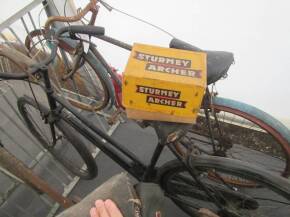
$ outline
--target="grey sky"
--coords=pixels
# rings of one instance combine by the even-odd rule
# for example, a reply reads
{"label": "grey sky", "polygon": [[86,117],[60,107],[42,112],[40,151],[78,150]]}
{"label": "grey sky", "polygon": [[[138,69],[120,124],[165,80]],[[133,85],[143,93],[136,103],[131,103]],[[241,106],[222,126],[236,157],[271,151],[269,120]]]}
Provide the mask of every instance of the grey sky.
{"label": "grey sky", "polygon": [[[230,68],[228,78],[216,84],[220,95],[252,104],[276,116],[290,119],[290,63],[289,59],[290,43],[290,25],[288,21],[290,17],[290,2],[286,0],[244,0],[240,1],[226,0],[182,0],[178,1],[158,0],[135,1],[131,0],[106,0],[114,6],[160,26],[164,28],[179,38],[195,45],[203,49],[232,51],[235,55],[236,64]],[[150,27],[114,12],[109,13],[102,7],[96,24],[106,27],[106,34],[131,43],[138,42],[167,46],[170,40],[168,36]],[[129,53],[101,43],[99,46],[111,64],[123,71]],[[0,20],[4,19],[30,1],[16,0],[9,0],[2,6]],[[86,4],[89,0],[77,0],[77,4],[82,5]]]}

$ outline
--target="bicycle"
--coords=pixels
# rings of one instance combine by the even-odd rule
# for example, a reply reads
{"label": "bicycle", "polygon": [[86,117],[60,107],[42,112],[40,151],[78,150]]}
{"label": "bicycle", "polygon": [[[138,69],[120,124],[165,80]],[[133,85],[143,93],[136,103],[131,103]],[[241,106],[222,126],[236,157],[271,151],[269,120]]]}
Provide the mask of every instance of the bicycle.
{"label": "bicycle", "polygon": [[[290,177],[290,130],[279,121],[270,115],[255,107],[241,102],[229,99],[218,97],[216,93],[207,89],[201,109],[202,112],[197,120],[197,124],[193,125],[193,129],[189,131],[187,138],[191,143],[187,142],[187,146],[182,142],[179,148],[180,153],[186,153],[187,149],[193,149],[201,153],[219,156],[226,156],[243,160],[248,160],[243,156],[239,156],[235,153],[242,149],[251,152],[257,152],[262,158],[270,156],[277,162],[273,170],[285,177]],[[232,53],[219,51],[203,51],[207,53],[208,85],[213,84],[227,75],[227,72],[234,60]],[[109,80],[106,83],[108,90],[116,89],[114,95],[109,93],[109,98],[114,98],[116,107],[122,112],[124,111],[121,101],[121,81],[117,74],[109,65],[96,47],[92,46],[93,57],[101,68],[97,72],[101,74],[109,74],[116,87],[114,88]],[[46,22],[45,31],[47,33],[52,22],[57,21],[68,22],[80,20],[93,7],[99,2],[105,4],[101,1],[94,0],[89,3],[79,14],[73,17],[52,17]],[[182,49],[194,51],[202,51],[204,50],[177,39],[173,39],[170,43],[169,48]],[[131,51],[133,46],[106,35],[102,35],[97,38],[126,50]],[[70,43],[62,39],[60,43],[64,47],[68,47]],[[264,165],[265,161],[254,161],[267,169],[268,165]],[[73,104],[80,108],[85,109],[88,107],[78,106],[78,102]],[[31,37],[27,37],[27,47],[31,47],[28,42]],[[96,18],[97,13],[92,13],[92,18]],[[115,119],[118,117],[114,116],[110,119]],[[90,24],[94,23],[91,19]]]}
{"label": "bicycle", "polygon": [[[232,159],[213,156],[192,155],[188,150],[187,155],[181,155],[178,150],[178,146],[187,130],[192,128],[191,124],[181,124],[165,122],[147,121],[156,131],[159,141],[148,165],[144,164],[129,150],[97,127],[90,119],[83,115],[64,98],[53,90],[48,72],[47,65],[51,63],[57,54],[57,41],[64,33],[69,32],[73,35],[80,33],[92,36],[99,36],[104,34],[104,28],[92,26],[71,26],[61,28],[55,33],[52,49],[51,56],[43,62],[32,66],[24,73],[15,74],[7,73],[0,73],[1,79],[32,79],[36,76],[41,78],[43,82],[42,86],[46,92],[49,108],[41,104],[36,99],[25,96],[18,100],[19,111],[28,125],[30,130],[34,135],[44,139],[35,126],[34,116],[29,113],[32,108],[42,117],[41,123],[47,126],[52,136],[52,141],[57,141],[62,138],[56,132],[62,132],[78,151],[87,167],[73,169],[79,172],[86,173],[86,178],[95,176],[97,167],[94,161],[87,161],[90,157],[83,142],[79,138],[83,136],[95,145],[136,179],[145,182],[154,182],[160,184],[167,196],[189,215],[196,215],[199,208],[208,208],[222,217],[241,217],[257,215],[262,216],[273,216],[272,213],[283,215],[289,213],[290,197],[290,185],[289,181],[272,173],[244,162]],[[165,147],[168,147],[176,159],[165,164],[158,168],[156,164]],[[230,179],[247,181],[251,186],[244,186],[226,181]],[[48,149],[54,149],[54,143]],[[69,166],[74,167],[74,160]]]}
{"label": "bicycle", "polygon": [[[114,89],[110,80],[110,76],[108,74],[95,56],[96,48],[91,44],[87,47],[83,46],[86,39],[82,39],[80,42],[67,36],[68,37],[63,37],[59,44],[59,52],[60,56],[54,67],[56,70],[55,74],[50,73],[55,76],[50,76],[54,85],[63,92],[71,103],[82,110],[93,111],[99,111],[105,108],[110,109],[114,103]],[[69,23],[78,21],[88,13],[92,13],[91,17],[87,25],[94,25],[98,12],[97,0],[91,0],[90,2],[78,15],[70,17],[52,16],[48,18],[43,29],[35,29],[26,36],[25,41],[25,46],[31,55],[41,56],[37,59],[42,59],[46,57],[36,47],[40,42],[43,48],[42,40],[46,40],[48,48],[49,47],[51,36],[56,29],[52,27],[55,22],[64,22]],[[37,38],[37,42],[34,42],[33,38]],[[40,52],[42,56],[39,55]]]}

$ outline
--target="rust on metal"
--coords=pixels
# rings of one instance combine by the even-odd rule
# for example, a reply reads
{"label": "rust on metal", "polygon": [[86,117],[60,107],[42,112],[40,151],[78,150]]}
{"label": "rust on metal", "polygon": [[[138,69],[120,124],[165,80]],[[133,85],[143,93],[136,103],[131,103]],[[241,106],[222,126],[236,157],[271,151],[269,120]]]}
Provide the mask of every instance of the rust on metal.
{"label": "rust on metal", "polygon": [[65,197],[64,197],[59,193],[50,187],[49,184],[44,181],[44,180],[37,176],[19,160],[10,153],[2,146],[0,144],[0,166],[2,167],[17,177],[24,181],[27,185],[31,186],[37,190],[46,194],[55,201],[65,208],[69,208],[75,204],[69,199]]}
{"label": "rust on metal", "polygon": [[45,28],[45,33],[47,33],[48,32],[50,27],[52,23],[57,21],[60,22],[75,22],[81,20],[90,10],[93,14],[93,20],[96,15],[94,14],[96,14],[98,10],[97,5],[96,5],[98,1],[96,0],[91,0],[91,2],[90,3],[86,5],[86,7],[77,14],[77,15],[69,17],[61,16],[52,16],[48,18],[45,24],[44,30]]}

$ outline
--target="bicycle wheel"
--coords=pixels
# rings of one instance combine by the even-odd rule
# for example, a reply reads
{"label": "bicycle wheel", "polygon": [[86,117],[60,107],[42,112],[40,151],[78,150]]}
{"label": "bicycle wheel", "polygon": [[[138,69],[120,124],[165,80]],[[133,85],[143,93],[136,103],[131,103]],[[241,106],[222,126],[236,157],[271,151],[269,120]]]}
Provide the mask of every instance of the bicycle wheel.
{"label": "bicycle wheel", "polygon": [[[58,64],[55,64],[55,70],[50,72],[50,77],[55,84],[60,87],[61,90],[64,94],[74,106],[78,107],[84,110],[93,111],[98,111],[103,109],[106,107],[111,107],[114,102],[114,95],[112,95],[112,86],[110,78],[107,73],[97,61],[90,50],[88,53],[74,59],[69,58],[68,59],[69,55],[62,50],[62,58],[58,60]],[[75,64],[78,65],[75,73],[68,75],[72,72],[71,65]],[[68,58],[66,61],[65,58]]]}
{"label": "bicycle wheel", "polygon": [[[248,163],[232,159],[210,156],[199,156],[189,160],[189,165],[191,169],[196,175],[199,181],[209,190],[210,194],[215,195],[217,199],[223,208],[217,206],[213,199],[208,196],[203,189],[190,175],[188,171],[181,162],[175,160],[164,165],[159,171],[160,183],[166,194],[170,198],[184,211],[191,216],[196,216],[199,209],[204,208],[212,211],[222,217],[265,217],[269,216],[273,217],[288,216],[290,212],[290,185],[289,181],[272,173],[260,169],[252,166]],[[230,177],[237,179],[242,179],[248,182],[257,183],[256,188],[230,184],[225,179]]]}
{"label": "bicycle wheel", "polygon": [[[91,111],[98,111],[103,109],[106,107],[110,108],[115,102],[115,97],[114,88],[111,79],[106,70],[97,59],[90,49],[87,53],[77,54],[74,57],[65,51],[76,52],[78,42],[71,39],[64,38],[61,43],[65,47],[59,49],[60,55],[54,62],[53,70],[49,70],[50,78],[57,87],[63,92],[65,97],[71,102],[71,104],[81,109]],[[45,59],[47,55],[45,50],[45,45],[41,41],[46,39],[43,36],[43,30],[34,30],[26,37],[25,44],[26,48],[30,51],[30,55],[39,60]],[[45,43],[48,48],[50,43]]]}
{"label": "bicycle wheel", "polygon": [[45,115],[49,114],[49,109],[45,106],[39,103],[38,102],[38,106],[33,99],[29,97],[26,96],[19,98],[17,102],[19,111],[23,118],[27,126],[30,131],[44,148],[50,152],[55,159],[67,169],[67,170],[83,179],[91,179],[97,176],[98,170],[97,166],[94,159],[92,155],[82,140],[71,126],[66,123],[64,119],[67,118],[62,114],[61,119],[57,120],[54,124],[56,135],[56,141],[53,141],[53,137],[51,134],[50,126],[46,121]]}
{"label": "bicycle wheel", "polygon": [[[72,76],[67,77],[71,70],[66,70],[58,71],[58,78],[61,82],[62,87],[62,91],[68,96],[76,100],[75,101],[71,100],[70,101],[72,104],[84,110],[94,111],[98,111],[103,109],[108,106],[112,97],[108,89],[110,85],[110,80],[109,76],[104,73],[100,76],[99,70],[92,54],[86,54],[81,57],[80,64],[76,72]],[[71,63],[72,63],[76,60],[72,60]]]}
{"label": "bicycle wheel", "polygon": [[[209,112],[209,119],[213,127],[213,131],[214,141],[217,146],[227,146],[225,154],[228,157],[238,159],[259,165],[278,174],[281,174],[287,178],[290,174],[290,131],[282,124],[277,120],[266,113],[252,106],[232,100],[215,97],[211,109],[213,109],[218,120],[218,124],[222,134],[221,138],[212,112]],[[195,143],[198,150],[213,154],[212,140],[209,139],[210,135],[207,121],[204,115],[200,115],[197,120],[197,124],[193,128],[193,134],[188,135]]]}

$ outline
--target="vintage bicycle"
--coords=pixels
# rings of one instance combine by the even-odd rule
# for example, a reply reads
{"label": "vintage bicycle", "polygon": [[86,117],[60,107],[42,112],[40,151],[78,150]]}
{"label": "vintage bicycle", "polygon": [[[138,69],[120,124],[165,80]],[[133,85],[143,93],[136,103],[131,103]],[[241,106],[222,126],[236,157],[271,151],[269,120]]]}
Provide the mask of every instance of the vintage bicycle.
{"label": "vintage bicycle", "polygon": [[[67,37],[63,37],[58,45],[59,51],[58,58],[56,58],[53,65],[54,70],[49,71],[54,86],[58,88],[72,104],[84,110],[91,111],[99,111],[105,108],[111,108],[115,101],[114,89],[110,77],[114,77],[114,74],[108,75],[108,74],[95,56],[96,50],[93,44],[80,43],[67,35]],[[72,17],[52,16],[48,18],[43,29],[35,29],[27,35],[24,43],[28,51],[30,56],[39,57],[36,59],[42,59],[46,57],[47,47],[49,50],[49,42],[51,34],[54,34],[56,27],[62,26],[63,22],[68,23],[80,21],[80,17],[83,17],[91,11],[92,15],[87,25],[94,25],[98,13],[99,7],[96,0],[92,0],[78,15]],[[91,39],[82,38],[83,42]],[[47,43],[44,46],[43,42],[45,39]],[[41,43],[42,46],[38,47]],[[54,25],[56,23],[59,25]]]}
{"label": "vintage bicycle", "polygon": [[[40,103],[37,99],[26,96],[22,97],[18,100],[18,108],[33,135],[47,145],[47,149],[53,153],[60,161],[74,172],[85,178],[93,178],[97,172],[97,167],[81,137],[85,137],[129,173],[139,181],[159,183],[165,192],[167,197],[171,198],[179,207],[192,216],[196,215],[199,208],[208,208],[222,217],[263,216],[271,216],[275,215],[284,216],[289,215],[290,195],[290,185],[289,181],[272,173],[242,161],[214,156],[202,155],[194,155],[189,151],[185,154],[180,154],[178,147],[187,131],[192,128],[191,124],[186,124],[152,121],[146,123],[153,127],[158,135],[159,141],[153,154],[149,165],[145,165],[132,152],[101,130],[89,118],[82,114],[63,97],[53,90],[49,77],[47,65],[51,63],[57,54],[57,44],[60,38],[67,32],[76,37],[80,33],[92,36],[99,36],[104,35],[104,28],[93,26],[71,26],[60,28],[53,37],[51,54],[49,58],[38,64],[30,65],[26,72],[20,73],[0,73],[2,79],[26,80],[29,82],[37,77],[41,79],[40,85],[44,88],[49,106]],[[77,161],[69,158],[65,160],[64,155],[58,155],[63,147],[58,147],[58,142],[63,144],[62,140],[67,140],[65,145],[71,145],[76,149],[86,166],[78,166]],[[165,147],[169,148],[177,160],[170,161],[158,168],[156,164]],[[19,63],[27,64],[27,57],[21,53],[15,52],[11,59],[17,58]],[[47,128],[51,138],[48,142],[40,129]],[[234,180],[241,180],[251,185],[240,185]],[[40,120],[35,118],[39,116]]]}
{"label": "vintage bicycle", "polygon": [[[224,156],[246,160],[246,158],[234,154],[241,149],[260,154],[262,160],[270,156],[276,162],[274,171],[288,178],[290,174],[290,130],[279,121],[270,115],[255,107],[238,101],[219,97],[216,93],[208,88],[202,104],[199,117],[196,123],[187,135],[187,142],[180,145],[179,149],[180,153],[185,152],[188,148],[193,149],[197,152],[220,156]],[[125,112],[121,103],[121,80],[114,70],[108,64],[105,59],[91,42],[89,53],[79,53],[84,55],[83,59],[91,63],[99,80],[106,96],[102,102],[100,107],[94,108],[87,104],[74,100],[70,100],[73,104],[80,108],[92,111],[105,108],[109,102],[114,103],[121,112]],[[202,51],[207,53],[207,84],[212,85],[222,78],[226,76],[229,69],[234,60],[232,53],[220,51],[207,51],[177,39],[172,39],[169,46],[171,48],[195,51]],[[92,0],[88,5],[75,16],[71,17],[50,17],[47,21],[44,30],[38,30],[30,34],[26,39],[26,46],[30,49],[32,45],[31,38],[50,31],[50,27],[54,21],[69,22],[80,21],[88,12],[92,12],[92,16],[89,25],[94,24],[98,11],[97,3],[101,3],[108,8],[108,6],[102,1]],[[99,35],[97,38],[124,49],[131,51],[133,46],[105,35]],[[76,40],[72,40],[68,35],[67,38],[62,38],[58,46],[66,50],[76,50],[76,47],[83,47]],[[66,78],[76,75],[77,67],[69,72]],[[265,161],[255,161],[255,163],[265,167]],[[81,56],[77,54],[76,59],[81,62]],[[45,37],[49,39],[49,35]]]}

